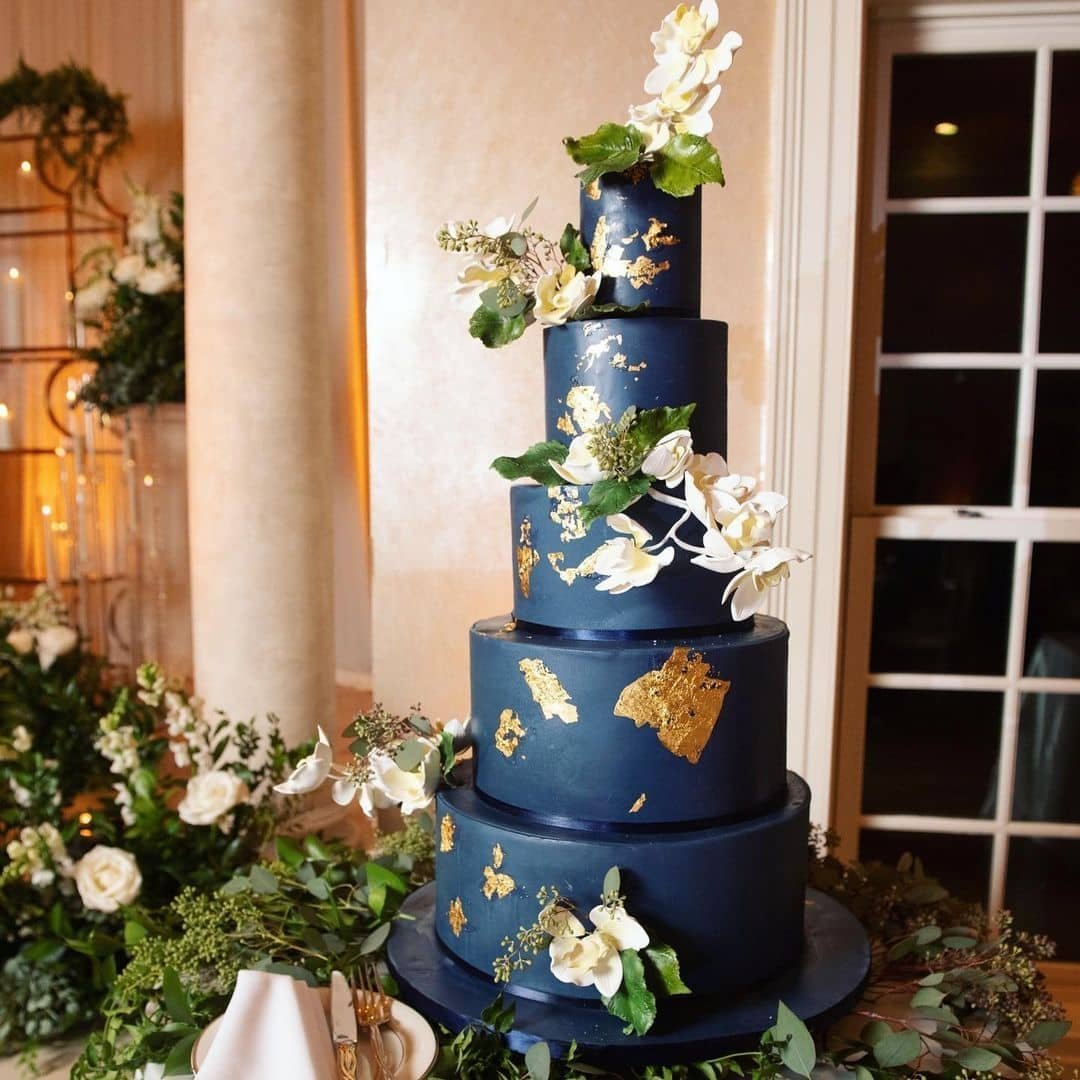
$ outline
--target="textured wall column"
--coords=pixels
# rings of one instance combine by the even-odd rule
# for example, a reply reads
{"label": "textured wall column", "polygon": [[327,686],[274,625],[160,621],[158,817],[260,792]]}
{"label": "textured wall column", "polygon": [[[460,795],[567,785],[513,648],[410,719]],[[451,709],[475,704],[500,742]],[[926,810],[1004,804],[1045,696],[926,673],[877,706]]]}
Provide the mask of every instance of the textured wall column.
{"label": "textured wall column", "polygon": [[276,711],[291,741],[309,737],[314,723],[333,720],[333,692],[330,378],[322,306],[325,289],[322,114],[323,110],[322,7],[307,0],[185,0],[184,20],[186,252],[189,457],[194,661],[197,691],[236,720]]}

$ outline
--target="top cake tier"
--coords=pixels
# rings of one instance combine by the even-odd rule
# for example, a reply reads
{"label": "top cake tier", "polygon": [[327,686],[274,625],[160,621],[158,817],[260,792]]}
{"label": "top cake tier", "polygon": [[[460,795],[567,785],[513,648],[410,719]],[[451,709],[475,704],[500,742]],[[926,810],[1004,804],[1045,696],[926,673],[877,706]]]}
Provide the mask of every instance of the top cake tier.
{"label": "top cake tier", "polygon": [[597,303],[613,303],[633,308],[647,301],[649,315],[699,316],[700,312],[701,270],[701,187],[690,196],[677,198],[656,189],[645,169],[638,167],[625,173],[607,174],[581,190],[581,232],[595,268],[603,273]]}

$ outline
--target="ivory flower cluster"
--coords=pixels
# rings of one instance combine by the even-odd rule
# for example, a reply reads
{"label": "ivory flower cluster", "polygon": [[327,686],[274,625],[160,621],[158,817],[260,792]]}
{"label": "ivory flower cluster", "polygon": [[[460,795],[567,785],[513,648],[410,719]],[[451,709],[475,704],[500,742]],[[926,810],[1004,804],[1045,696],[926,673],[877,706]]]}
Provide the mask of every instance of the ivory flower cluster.
{"label": "ivory flower cluster", "polygon": [[658,31],[651,35],[656,65],[646,78],[644,89],[654,97],[645,104],[632,107],[629,113],[629,124],[641,133],[645,141],[644,153],[654,153],[663,149],[673,137],[679,134],[707,136],[713,129],[711,112],[722,91],[717,79],[731,67],[735,52],[742,46],[742,37],[732,29],[715,40],[720,16],[716,0],[702,0],[697,7],[682,2],[664,18]]}
{"label": "ivory flower cluster", "polygon": [[49,671],[57,659],[73,651],[79,643],[79,632],[70,626],[58,624],[42,628],[35,628],[24,625],[16,625],[10,630],[5,639],[6,643],[20,656],[25,656],[35,651],[43,673]]}
{"label": "ivory flower cluster", "polygon": [[17,838],[6,844],[6,852],[10,862],[4,873],[27,879],[35,888],[45,888],[55,883],[58,877],[64,878],[72,876],[73,863],[60,832],[52,824],[44,823],[37,826],[28,826],[21,829]]}
{"label": "ivory flower cluster", "polygon": [[562,982],[582,987],[594,986],[604,998],[611,998],[618,992],[623,980],[622,952],[626,950],[640,951],[650,944],[649,935],[638,921],[628,914],[622,902],[612,904],[599,904],[590,911],[589,919],[594,928],[590,933],[572,911],[550,907],[541,912],[540,923],[553,937],[549,946],[550,969],[555,978]]}

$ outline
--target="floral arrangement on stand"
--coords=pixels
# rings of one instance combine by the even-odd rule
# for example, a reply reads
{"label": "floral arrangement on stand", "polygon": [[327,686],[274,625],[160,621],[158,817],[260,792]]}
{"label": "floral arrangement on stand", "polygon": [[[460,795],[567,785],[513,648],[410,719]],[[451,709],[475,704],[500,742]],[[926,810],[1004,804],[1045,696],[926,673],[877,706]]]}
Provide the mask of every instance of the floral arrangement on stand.
{"label": "floral arrangement on stand", "polygon": [[[691,563],[710,572],[731,575],[723,596],[737,622],[750,617],[764,605],[769,590],[788,578],[791,566],[811,558],[809,552],[772,543],[778,515],[787,507],[787,498],[776,492],[758,489],[756,477],[731,472],[720,453],[695,454],[689,426],[695,404],[677,408],[629,409],[615,422],[600,425],[573,438],[568,447],[557,441],[539,442],[517,457],[498,457],[491,465],[505,479],[529,478],[550,489],[564,484],[589,486],[589,497],[580,510],[580,523],[586,531],[599,518],[622,536],[607,540],[584,561],[581,573],[602,578],[595,588],[613,595],[650,584],[674,559],[676,547],[692,554]],[[679,510],[679,517],[659,541],[625,512],[644,496]],[[691,524],[700,531],[697,543],[687,541],[679,533]]]}
{"label": "floral arrangement on stand", "polygon": [[[689,197],[702,183],[725,183],[719,155],[707,138],[713,127],[711,112],[720,96],[719,76],[729,69],[743,38],[732,30],[715,40],[720,16],[715,0],[703,0],[697,8],[681,3],[651,36],[655,64],[643,87],[652,97],[646,104],[630,107],[627,124],[605,123],[589,136],[563,139],[568,155],[584,169],[577,174],[584,187],[595,184],[604,174],[636,170],[647,172],[656,188],[675,197]],[[464,258],[455,289],[460,297],[479,302],[469,322],[470,333],[491,349],[516,341],[534,321],[548,327],[609,314],[635,314],[646,310],[647,302],[634,307],[595,303],[603,269],[603,258],[595,261],[576,228],[567,223],[557,244],[524,223],[536,205],[535,199],[521,216],[496,218],[482,227],[476,219],[448,222],[436,232],[437,246]]]}
{"label": "floral arrangement on stand", "polygon": [[114,415],[138,405],[183,402],[185,394],[184,296],[183,287],[183,196],[173,192],[166,207],[156,195],[129,185],[134,207],[127,223],[127,246],[121,253],[108,246],[91,250],[80,265],[81,284],[73,299],[76,319],[101,333],[98,343],[80,354],[95,365],[94,375],[81,391],[82,399]]}

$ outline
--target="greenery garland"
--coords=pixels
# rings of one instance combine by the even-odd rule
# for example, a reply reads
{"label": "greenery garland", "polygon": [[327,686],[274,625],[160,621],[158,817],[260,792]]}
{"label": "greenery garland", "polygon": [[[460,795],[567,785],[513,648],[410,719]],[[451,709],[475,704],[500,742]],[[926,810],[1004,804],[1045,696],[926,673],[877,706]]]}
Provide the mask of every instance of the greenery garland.
{"label": "greenery garland", "polygon": [[118,153],[131,139],[125,104],[125,95],[112,93],[88,69],[69,62],[47,72],[40,72],[20,59],[15,71],[0,83],[0,122],[12,115],[18,115],[26,127],[33,129],[38,167],[47,175],[46,168],[57,162],[73,174],[71,186],[80,191],[96,188],[103,163]]}

